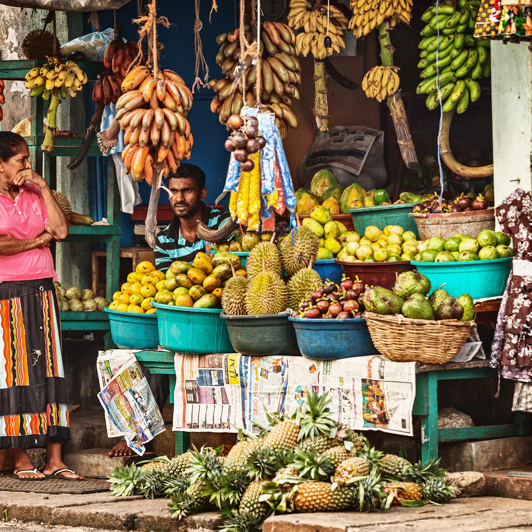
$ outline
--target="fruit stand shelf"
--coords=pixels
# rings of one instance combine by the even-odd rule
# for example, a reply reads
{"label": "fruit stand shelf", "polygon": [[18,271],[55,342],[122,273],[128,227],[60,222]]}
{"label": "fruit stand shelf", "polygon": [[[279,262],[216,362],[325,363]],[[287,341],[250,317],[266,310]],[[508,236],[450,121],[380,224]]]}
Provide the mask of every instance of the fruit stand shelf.
{"label": "fruit stand shelf", "polygon": [[[56,136],[54,139],[54,148],[50,156],[56,156],[73,157],[77,155],[84,139],[81,137],[68,137]],[[40,147],[44,141],[44,135],[38,135],[36,136],[32,136],[26,137],[26,140],[30,149],[40,148]],[[101,152],[96,141],[93,141],[89,150],[87,156],[97,157],[102,156]]]}
{"label": "fruit stand shelf", "polygon": [[[0,79],[7,80],[25,80],[25,76],[32,68],[41,67],[48,62],[47,61],[39,60],[17,60],[11,61],[8,60],[4,61],[0,61]],[[85,61],[76,61],[76,63],[87,75],[89,80],[95,80],[98,74],[100,74],[104,69],[103,62]]]}

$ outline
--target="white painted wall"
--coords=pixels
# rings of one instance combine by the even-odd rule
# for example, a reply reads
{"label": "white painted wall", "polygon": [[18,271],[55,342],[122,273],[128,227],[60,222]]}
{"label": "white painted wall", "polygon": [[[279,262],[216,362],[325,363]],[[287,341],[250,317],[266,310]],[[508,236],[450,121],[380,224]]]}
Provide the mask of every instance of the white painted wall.
{"label": "white painted wall", "polygon": [[506,45],[499,41],[491,41],[491,76],[492,98],[495,206],[506,197],[517,188],[530,191],[532,187],[531,159],[532,155],[532,54],[527,43],[514,44],[510,43]]}

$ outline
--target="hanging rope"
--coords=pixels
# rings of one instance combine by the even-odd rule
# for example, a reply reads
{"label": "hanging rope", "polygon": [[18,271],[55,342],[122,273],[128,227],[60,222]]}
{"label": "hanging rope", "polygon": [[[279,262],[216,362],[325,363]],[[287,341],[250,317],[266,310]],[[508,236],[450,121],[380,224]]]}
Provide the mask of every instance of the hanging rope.
{"label": "hanging rope", "polygon": [[92,11],[89,17],[88,22],[89,23],[91,23],[95,31],[100,31],[99,17],[97,11]]}
{"label": "hanging rope", "polygon": [[53,36],[53,50],[54,56],[58,57],[57,56],[59,52],[58,47],[57,35],[56,24],[56,16],[54,11],[52,15]]}
{"label": "hanging rope", "polygon": [[[200,32],[203,26],[203,25],[200,19],[200,0],[195,0],[195,15],[196,17],[194,25],[194,37],[195,55],[196,59],[195,64],[195,80],[192,89],[193,94],[197,83],[202,86],[208,81],[209,75],[209,69],[203,53]],[[200,70],[203,70],[204,74],[203,82],[200,77]]]}
{"label": "hanging rope", "polygon": [[211,22],[211,19],[213,11],[218,11],[218,6],[216,0],[212,0],[212,5],[211,10],[209,16],[209,22]]}

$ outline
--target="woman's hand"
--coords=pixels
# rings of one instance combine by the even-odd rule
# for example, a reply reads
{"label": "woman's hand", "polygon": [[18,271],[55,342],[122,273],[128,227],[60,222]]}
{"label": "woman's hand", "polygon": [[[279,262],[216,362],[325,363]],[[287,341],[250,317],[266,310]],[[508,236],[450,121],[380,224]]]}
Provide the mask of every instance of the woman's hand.
{"label": "woman's hand", "polygon": [[42,249],[49,246],[52,239],[53,238],[51,234],[46,231],[45,231],[35,239],[39,242],[38,248]]}
{"label": "woman's hand", "polygon": [[48,184],[45,179],[31,169],[24,169],[17,173],[14,179],[13,184],[18,186],[23,185],[28,180],[42,190],[48,187]]}

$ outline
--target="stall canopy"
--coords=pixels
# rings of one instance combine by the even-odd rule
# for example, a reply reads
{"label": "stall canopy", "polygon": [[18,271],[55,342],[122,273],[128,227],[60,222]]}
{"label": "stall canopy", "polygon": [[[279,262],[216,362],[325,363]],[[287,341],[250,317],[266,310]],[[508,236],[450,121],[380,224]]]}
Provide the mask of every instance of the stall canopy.
{"label": "stall canopy", "polygon": [[0,0],[1,5],[24,8],[32,8],[59,11],[70,11],[74,12],[91,11],[111,9],[118,9],[126,4],[131,0]]}

